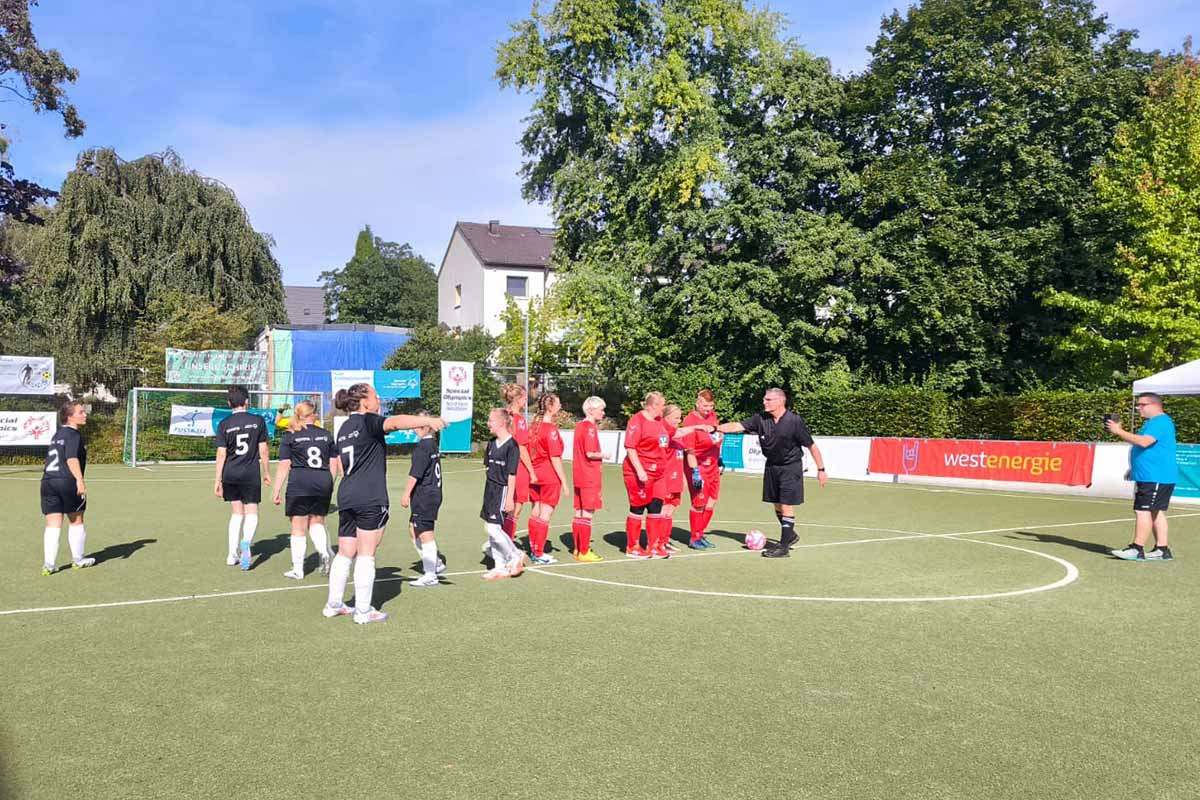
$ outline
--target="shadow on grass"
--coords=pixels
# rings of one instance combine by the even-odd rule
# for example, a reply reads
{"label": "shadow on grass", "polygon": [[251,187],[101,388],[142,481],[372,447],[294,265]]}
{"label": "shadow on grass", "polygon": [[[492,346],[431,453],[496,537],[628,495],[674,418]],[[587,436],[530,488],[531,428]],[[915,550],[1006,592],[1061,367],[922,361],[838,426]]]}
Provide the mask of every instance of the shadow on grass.
{"label": "shadow on grass", "polygon": [[1040,543],[1061,545],[1111,557],[1110,548],[1099,543],[1074,539],[1052,534],[1038,533],[1030,531],[1015,531],[1008,538],[1023,541],[1033,540]]}
{"label": "shadow on grass", "polygon": [[269,539],[256,540],[252,545],[252,552],[255,557],[249,569],[253,570],[280,552],[290,549],[290,533],[283,533]]}
{"label": "shadow on grass", "polygon": [[136,552],[149,544],[156,543],[158,539],[144,538],[128,542],[108,546],[89,555],[96,559],[97,565],[113,559],[128,559]]}
{"label": "shadow on grass", "polygon": [[[403,581],[401,567],[377,567],[374,589],[372,595],[372,605],[377,609],[383,609],[384,605],[401,594]],[[353,586],[353,570],[350,582]]]}

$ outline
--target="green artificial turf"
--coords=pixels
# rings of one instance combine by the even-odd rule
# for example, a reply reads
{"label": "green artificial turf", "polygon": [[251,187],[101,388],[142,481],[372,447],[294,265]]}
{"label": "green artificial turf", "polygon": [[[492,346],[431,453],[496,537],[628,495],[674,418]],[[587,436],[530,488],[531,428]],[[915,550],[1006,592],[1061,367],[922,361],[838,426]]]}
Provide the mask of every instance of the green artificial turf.
{"label": "green artificial turf", "polygon": [[[711,536],[719,549],[664,561],[626,561],[621,554],[625,508],[619,472],[610,467],[594,539],[602,564],[577,564],[559,537],[569,532],[569,501],[555,513],[552,538],[560,564],[492,585],[479,579],[481,472],[473,461],[447,459],[438,541],[450,567],[443,587],[409,588],[415,557],[398,504],[380,552],[376,604],[392,615],[387,623],[363,626],[319,615],[326,593],[320,574],[289,582],[286,520],[275,506],[263,506],[252,572],[224,566],[227,508],[211,495],[211,466],[97,467],[89,471],[88,551],[101,561],[95,568],[41,577],[36,468],[0,471],[0,522],[7,544],[0,565],[0,798],[378,798],[1192,798],[1200,792],[1198,701],[1200,589],[1196,507],[1178,506],[1171,529],[1178,560],[1161,565],[1119,562],[1104,553],[1130,539],[1133,515],[1127,502],[835,482],[820,490],[812,480],[797,522],[803,545],[787,560],[768,560],[741,549],[741,535],[754,526],[775,537],[778,529],[755,476],[726,476]],[[1046,592],[930,602],[833,602],[1006,594],[1060,583],[1071,569],[1039,552],[1074,564],[1079,579]],[[408,464],[394,461],[389,472],[397,501]],[[133,601],[125,605],[16,613],[8,611]],[[686,539],[685,508],[676,514],[676,540]],[[59,564],[67,564],[65,530]]]}

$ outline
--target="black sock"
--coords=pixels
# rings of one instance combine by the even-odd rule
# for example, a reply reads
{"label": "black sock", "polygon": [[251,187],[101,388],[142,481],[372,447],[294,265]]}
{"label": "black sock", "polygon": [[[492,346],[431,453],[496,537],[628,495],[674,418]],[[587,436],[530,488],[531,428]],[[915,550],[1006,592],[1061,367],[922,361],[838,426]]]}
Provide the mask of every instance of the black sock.
{"label": "black sock", "polygon": [[1144,552],[1144,547],[1135,543],[1132,543],[1128,546],[1135,549],[1140,552]]}
{"label": "black sock", "polygon": [[794,531],[794,518],[780,515],[779,520],[780,520],[781,532],[780,544],[784,546],[789,546],[799,540]]}

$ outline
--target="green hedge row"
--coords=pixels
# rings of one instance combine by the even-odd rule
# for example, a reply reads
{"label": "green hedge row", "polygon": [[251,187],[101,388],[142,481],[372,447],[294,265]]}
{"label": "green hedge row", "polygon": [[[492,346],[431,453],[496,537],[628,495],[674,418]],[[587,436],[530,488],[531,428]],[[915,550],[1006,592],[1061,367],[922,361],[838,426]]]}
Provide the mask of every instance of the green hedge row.
{"label": "green hedge row", "polygon": [[[1104,413],[1119,413],[1126,429],[1141,422],[1133,422],[1132,394],[1120,391],[1077,392],[1041,391],[1012,396],[955,398],[939,391],[912,387],[891,389],[881,388],[845,393],[795,394],[791,406],[805,417],[813,431],[819,435],[856,436],[890,436],[977,439],[1071,441],[1114,441],[1103,429],[1101,420]],[[1200,397],[1167,397],[1163,405],[1176,423],[1179,441],[1200,443]]]}

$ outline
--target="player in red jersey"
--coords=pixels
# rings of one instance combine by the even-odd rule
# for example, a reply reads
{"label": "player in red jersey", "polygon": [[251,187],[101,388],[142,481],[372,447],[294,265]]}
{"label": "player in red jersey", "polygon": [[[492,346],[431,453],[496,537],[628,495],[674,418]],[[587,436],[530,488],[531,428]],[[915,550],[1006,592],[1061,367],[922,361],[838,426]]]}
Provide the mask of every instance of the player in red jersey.
{"label": "player in red jersey", "polygon": [[[626,554],[628,558],[643,559],[649,558],[662,533],[662,500],[656,498],[657,482],[661,479],[669,454],[667,449],[670,438],[661,420],[665,399],[662,393],[655,391],[645,395],[642,410],[632,416],[627,425],[625,438],[626,458],[623,467],[623,475],[629,499],[629,512],[626,522],[627,543]],[[647,534],[647,548],[643,549],[639,544],[644,515]]]}
{"label": "player in red jersey", "polygon": [[604,560],[590,549],[590,543],[593,514],[602,507],[602,465],[604,457],[598,437],[598,423],[604,419],[605,401],[597,396],[590,396],[583,403],[584,419],[575,427],[573,439],[573,460],[572,465],[574,492],[574,515],[572,527],[575,560],[583,562],[596,562]]}
{"label": "player in red jersey", "polygon": [[687,459],[690,470],[688,487],[691,498],[691,508],[689,516],[690,538],[689,546],[693,549],[706,549],[716,547],[705,535],[712,518],[720,491],[720,456],[723,434],[715,430],[719,422],[714,410],[714,395],[709,389],[703,389],[697,395],[694,408],[684,420],[684,426],[709,425],[714,429],[710,432],[696,431],[689,437]]}
{"label": "player in red jersey", "polygon": [[530,451],[533,473],[529,490],[533,505],[528,525],[531,560],[538,565],[552,564],[556,562],[553,556],[545,554],[544,549],[549,533],[549,520],[559,501],[565,481],[562,463],[563,443],[554,419],[562,405],[559,399],[554,393],[544,393],[539,397],[537,413],[529,432]]}
{"label": "player in red jersey", "polygon": [[673,528],[673,512],[682,504],[685,464],[684,456],[690,442],[694,436],[708,437],[713,428],[704,424],[681,427],[682,411],[678,405],[667,405],[663,410],[662,423],[669,437],[667,459],[663,468],[663,475],[656,485],[656,498],[662,500],[662,530],[656,547],[651,553],[651,557],[663,558],[668,556],[670,551],[679,549],[670,541],[670,534]]}
{"label": "player in red jersey", "polygon": [[532,466],[529,449],[529,427],[524,413],[527,402],[527,390],[518,384],[506,384],[502,390],[502,397],[513,421],[512,436],[519,448],[519,461],[514,494],[514,507],[512,513],[506,513],[503,528],[510,538],[515,540],[518,521],[524,505],[530,501],[529,488],[531,482]]}

